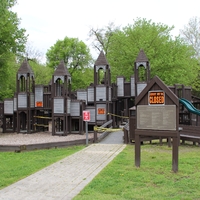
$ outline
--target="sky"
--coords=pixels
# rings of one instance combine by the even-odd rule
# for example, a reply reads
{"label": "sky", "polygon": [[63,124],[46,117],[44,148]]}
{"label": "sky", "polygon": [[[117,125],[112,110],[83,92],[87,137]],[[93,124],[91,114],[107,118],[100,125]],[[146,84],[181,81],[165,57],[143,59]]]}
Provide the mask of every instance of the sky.
{"label": "sky", "polygon": [[98,0],[100,1],[92,0],[17,0],[17,4],[12,10],[17,13],[21,21],[20,27],[26,29],[26,33],[29,35],[28,40],[29,44],[35,49],[42,53],[45,61],[45,55],[48,49],[52,46],[59,40],[63,40],[66,36],[70,38],[77,38],[87,44],[95,60],[98,56],[97,54],[91,47],[91,42],[88,35],[91,28],[102,28],[112,22],[117,26],[125,27],[129,24],[133,24],[133,20],[139,18],[144,18],[156,23],[161,23],[170,26],[176,26],[172,32],[172,35],[178,36],[179,30],[184,28],[192,17],[200,17],[200,0]]}

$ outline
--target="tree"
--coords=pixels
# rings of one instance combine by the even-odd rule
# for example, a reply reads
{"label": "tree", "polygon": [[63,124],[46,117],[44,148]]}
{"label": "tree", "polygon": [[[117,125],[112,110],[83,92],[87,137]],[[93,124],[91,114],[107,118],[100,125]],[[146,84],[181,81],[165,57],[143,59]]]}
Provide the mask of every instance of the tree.
{"label": "tree", "polygon": [[13,72],[15,72],[16,60],[16,56],[21,53],[24,52],[25,44],[27,40],[27,36],[25,34],[25,29],[19,28],[20,20],[17,16],[17,14],[11,11],[12,7],[16,4],[16,0],[1,0],[0,3],[0,14],[1,12],[0,19],[0,51],[0,89],[1,91],[0,96],[0,100],[2,100],[7,97],[10,92],[10,81],[9,77],[13,69]]}
{"label": "tree", "polygon": [[44,54],[34,47],[31,42],[27,42],[26,44],[25,53],[23,57],[27,57],[29,59],[27,60],[35,61],[37,63],[44,63]]}
{"label": "tree", "polygon": [[92,42],[92,47],[100,53],[103,50],[105,54],[106,56],[108,52],[111,40],[111,38],[113,35],[113,33],[119,30],[120,30],[120,26],[114,26],[116,25],[112,22],[105,27],[103,28],[96,28],[92,27],[89,32],[89,40],[93,41]]}
{"label": "tree", "polygon": [[192,47],[195,51],[195,55],[199,60],[200,58],[200,18],[194,17],[190,19],[187,25],[185,25],[183,29],[180,30],[180,34],[181,36],[186,42],[187,43],[192,46]]}
{"label": "tree", "polygon": [[50,48],[47,52],[46,54],[47,60],[47,65],[50,67],[55,69],[62,59],[64,62],[68,68],[71,74],[77,69],[81,69],[88,66],[92,60],[89,49],[84,42],[80,41],[76,38],[71,38],[65,37],[64,40],[59,40],[52,46]]}
{"label": "tree", "polygon": [[14,92],[16,91],[16,75],[18,68],[19,70],[19,66],[16,62],[16,57],[14,54],[10,54],[7,58],[6,63],[5,61],[3,67],[0,67],[0,101],[2,101],[6,98],[10,98],[14,96]]}
{"label": "tree", "polygon": [[11,52],[15,54],[19,53],[24,51],[26,40],[27,42],[27,36],[25,36],[25,29],[19,28],[20,20],[17,16],[17,14],[11,11],[11,8],[16,4],[16,0],[1,0],[0,5],[0,11],[1,15],[0,16],[0,31],[1,35],[0,36],[1,56],[3,55],[3,52]]}
{"label": "tree", "polygon": [[[54,45],[50,47],[46,54],[47,60],[47,66],[54,69],[57,67],[61,60],[63,60],[69,71],[72,77],[72,81],[75,80],[75,76],[80,75],[84,70],[86,68],[90,67],[92,59],[89,48],[86,45],[83,41],[80,41],[76,38],[71,38],[65,37],[64,40],[58,40]],[[75,85],[79,83],[73,82],[74,84],[74,88],[78,88]],[[86,83],[90,80],[85,79],[85,83]]]}
{"label": "tree", "polygon": [[37,85],[48,85],[52,78],[52,75],[54,71],[53,69],[46,66],[45,65],[38,62],[33,59],[34,60],[29,60],[29,64],[31,67],[34,73],[35,83]]}
{"label": "tree", "polygon": [[149,60],[151,67],[151,77],[156,75],[160,77],[167,85],[171,85],[176,83],[179,84],[191,85],[191,81],[196,77],[197,67],[197,61],[194,57],[194,53],[188,45],[179,37],[174,38],[169,34],[174,27],[169,27],[161,23],[154,23],[150,20],[142,19],[139,18],[135,20],[133,24],[130,24],[124,27],[120,30],[114,31],[111,38],[110,38],[108,51],[107,56],[108,61],[111,67],[112,81],[116,81],[116,77],[119,75],[123,75],[126,79],[130,79],[130,76],[134,74],[134,63],[137,56],[140,50],[143,49]]}
{"label": "tree", "polygon": [[[180,35],[184,40],[185,42],[191,46],[191,47],[195,52],[195,56],[198,60],[199,66],[200,64],[200,18],[196,17],[194,17],[190,19],[187,25],[185,25],[183,29],[180,30]],[[200,94],[200,65],[198,68],[198,71],[196,71],[196,77],[194,80],[193,78],[192,87],[193,94],[199,96]]]}
{"label": "tree", "polygon": [[79,89],[86,89],[90,84],[94,82],[94,69],[92,68],[85,68],[81,70],[77,70],[73,73],[72,82],[72,90],[75,91]]}

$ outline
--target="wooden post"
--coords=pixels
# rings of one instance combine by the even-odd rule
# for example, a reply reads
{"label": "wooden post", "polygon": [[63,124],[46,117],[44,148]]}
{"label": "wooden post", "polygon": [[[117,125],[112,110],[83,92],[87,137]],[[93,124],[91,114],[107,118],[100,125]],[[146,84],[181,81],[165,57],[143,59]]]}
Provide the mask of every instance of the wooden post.
{"label": "wooden post", "polygon": [[127,144],[129,143],[128,132],[126,129],[123,129],[124,135],[124,143]]}
{"label": "wooden post", "polygon": [[94,143],[97,143],[97,133],[98,132],[94,131]]}
{"label": "wooden post", "polygon": [[173,141],[172,152],[173,150],[172,157],[172,169],[174,172],[178,172],[178,149],[179,141],[177,137],[173,137]]}
{"label": "wooden post", "polygon": [[140,167],[140,159],[141,161],[140,157],[141,145],[140,141],[140,137],[137,133],[135,136],[135,165],[136,167]]}

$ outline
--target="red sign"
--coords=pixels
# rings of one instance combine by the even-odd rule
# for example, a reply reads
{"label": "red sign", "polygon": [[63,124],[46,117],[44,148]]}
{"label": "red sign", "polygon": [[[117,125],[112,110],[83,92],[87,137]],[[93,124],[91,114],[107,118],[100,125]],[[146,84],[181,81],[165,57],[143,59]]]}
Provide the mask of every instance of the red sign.
{"label": "red sign", "polygon": [[83,121],[90,121],[90,111],[83,111]]}

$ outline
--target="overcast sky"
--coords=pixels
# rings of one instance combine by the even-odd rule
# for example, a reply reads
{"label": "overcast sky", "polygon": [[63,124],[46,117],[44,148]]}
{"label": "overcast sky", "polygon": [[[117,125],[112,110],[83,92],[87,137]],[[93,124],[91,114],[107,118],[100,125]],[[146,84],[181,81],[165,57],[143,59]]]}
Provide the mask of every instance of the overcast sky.
{"label": "overcast sky", "polygon": [[17,4],[13,10],[17,13],[19,18],[21,18],[21,27],[26,29],[29,36],[29,41],[38,51],[43,52],[45,57],[47,49],[54,45],[58,39],[63,40],[65,36],[78,38],[86,43],[90,47],[87,40],[89,31],[91,27],[98,28],[108,25],[109,22],[113,22],[117,25],[125,26],[132,23],[133,25],[133,19],[140,17],[157,23],[159,22],[170,26],[174,25],[175,28],[172,34],[178,35],[180,29],[183,29],[184,25],[188,24],[189,19],[193,17],[200,17],[200,0],[98,0],[100,1],[92,0],[17,0]]}

